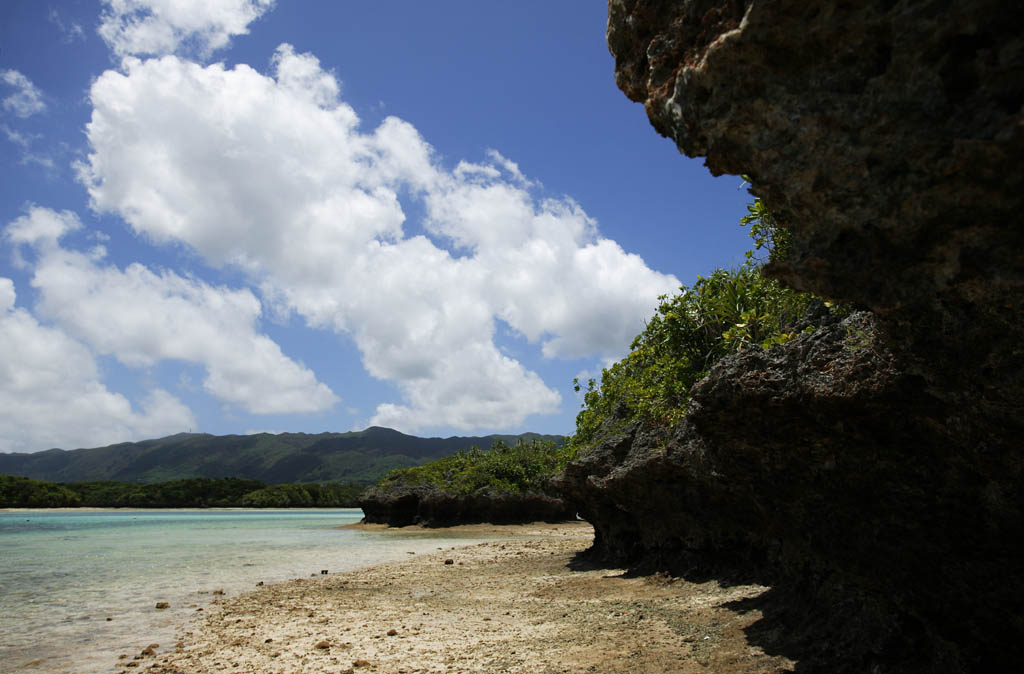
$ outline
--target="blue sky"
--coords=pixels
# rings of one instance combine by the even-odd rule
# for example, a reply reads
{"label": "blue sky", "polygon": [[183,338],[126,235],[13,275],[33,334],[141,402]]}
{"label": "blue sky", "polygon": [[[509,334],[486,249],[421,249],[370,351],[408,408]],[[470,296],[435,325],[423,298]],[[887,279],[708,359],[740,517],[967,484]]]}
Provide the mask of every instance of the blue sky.
{"label": "blue sky", "polygon": [[339,431],[382,425],[421,435],[572,431],[580,401],[571,384],[623,356],[662,295],[715,267],[740,264],[749,241],[738,223],[749,197],[736,177],[712,178],[700,161],[684,158],[649,126],[643,108],[618,92],[604,38],[604,3],[334,2],[307,0],[4,0],[0,16],[0,452],[91,446],[180,432]]}

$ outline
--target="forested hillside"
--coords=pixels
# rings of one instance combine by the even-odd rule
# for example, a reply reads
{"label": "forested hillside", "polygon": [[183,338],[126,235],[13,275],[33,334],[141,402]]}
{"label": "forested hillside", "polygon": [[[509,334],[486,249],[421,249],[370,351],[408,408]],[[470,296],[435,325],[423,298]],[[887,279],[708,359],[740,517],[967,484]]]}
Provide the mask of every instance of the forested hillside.
{"label": "forested hillside", "polygon": [[391,429],[372,427],[360,432],[311,434],[297,433],[237,435],[179,434],[164,438],[95,448],[69,450],[55,449],[29,454],[0,454],[0,474],[16,475],[53,482],[81,482],[110,481],[152,483],[193,478],[214,478],[229,477],[258,480],[269,484],[338,481],[370,484],[392,469],[413,466],[477,446],[489,446],[495,441],[514,443],[521,439],[541,438],[561,443],[564,438],[532,434],[473,437],[423,438],[407,435]]}

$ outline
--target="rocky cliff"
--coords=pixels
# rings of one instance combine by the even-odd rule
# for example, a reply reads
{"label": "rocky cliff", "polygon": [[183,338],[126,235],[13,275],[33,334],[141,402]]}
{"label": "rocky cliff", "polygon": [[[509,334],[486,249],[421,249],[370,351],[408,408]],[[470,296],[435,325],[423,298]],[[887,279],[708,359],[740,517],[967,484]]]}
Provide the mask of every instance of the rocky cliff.
{"label": "rocky cliff", "polygon": [[560,484],[596,527],[595,552],[620,562],[645,563],[691,573],[756,575],[777,583],[775,594],[756,607],[766,616],[750,639],[765,648],[786,651],[801,662],[800,671],[1001,671],[1024,658],[1024,497],[1020,438],[1024,436],[1024,229],[1019,221],[1024,194],[1024,7],[995,1],[778,2],[611,0],[607,32],[619,87],[644,106],[654,127],[690,156],[703,156],[712,173],[745,174],[792,239],[786,258],[769,264],[766,273],[794,287],[851,303],[861,311],[770,351],[753,350],[725,358],[696,386],[685,423],[666,431],[612,423],[602,440],[567,470]]}

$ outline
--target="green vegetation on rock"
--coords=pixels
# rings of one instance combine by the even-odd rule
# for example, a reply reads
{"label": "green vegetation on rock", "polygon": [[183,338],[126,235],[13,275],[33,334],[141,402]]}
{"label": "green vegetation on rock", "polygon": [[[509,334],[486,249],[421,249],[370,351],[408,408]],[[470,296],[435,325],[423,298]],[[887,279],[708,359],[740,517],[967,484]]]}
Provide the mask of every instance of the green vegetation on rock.
{"label": "green vegetation on rock", "polygon": [[[639,421],[654,427],[668,428],[680,421],[686,412],[691,387],[706,375],[712,366],[725,355],[751,348],[768,348],[785,343],[795,337],[794,325],[805,313],[814,296],[787,288],[761,274],[761,261],[752,250],[747,255],[748,262],[739,268],[715,270],[709,277],[699,277],[691,287],[683,286],[675,297],[662,296],[655,315],[633,342],[627,356],[602,372],[600,381],[588,380],[581,410],[577,417],[577,429],[569,444],[575,455],[584,452],[596,440],[600,430],[609,424]],[[777,228],[771,215],[760,200],[755,200],[740,223],[749,226],[756,250],[767,248],[769,260],[786,241],[786,232]],[[575,381],[577,391],[582,390],[581,382]]]}
{"label": "green vegetation on rock", "polygon": [[430,487],[458,495],[466,495],[484,491],[518,494],[528,492],[543,492],[545,482],[563,469],[572,452],[566,445],[543,439],[534,438],[511,445],[496,440],[488,451],[475,446],[468,450],[461,450],[452,455],[418,466],[393,470],[378,483],[377,488],[385,490],[400,487]]}

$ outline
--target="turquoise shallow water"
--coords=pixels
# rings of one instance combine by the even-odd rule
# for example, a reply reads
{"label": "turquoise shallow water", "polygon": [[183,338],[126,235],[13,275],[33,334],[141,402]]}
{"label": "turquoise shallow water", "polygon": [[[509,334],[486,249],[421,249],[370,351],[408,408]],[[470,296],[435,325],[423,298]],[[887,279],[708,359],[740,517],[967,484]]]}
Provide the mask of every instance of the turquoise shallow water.
{"label": "turquoise shallow water", "polygon": [[[337,528],[360,520],[361,510],[116,510],[0,511],[0,672],[114,672],[118,653],[134,654],[152,642],[172,647],[176,632],[214,598],[213,591],[221,589],[230,595],[253,589],[259,581],[270,583],[317,574],[322,569],[337,572],[404,558],[411,552],[422,553],[483,540],[426,533],[369,532]],[[156,611],[157,601],[169,602],[171,609]]]}

